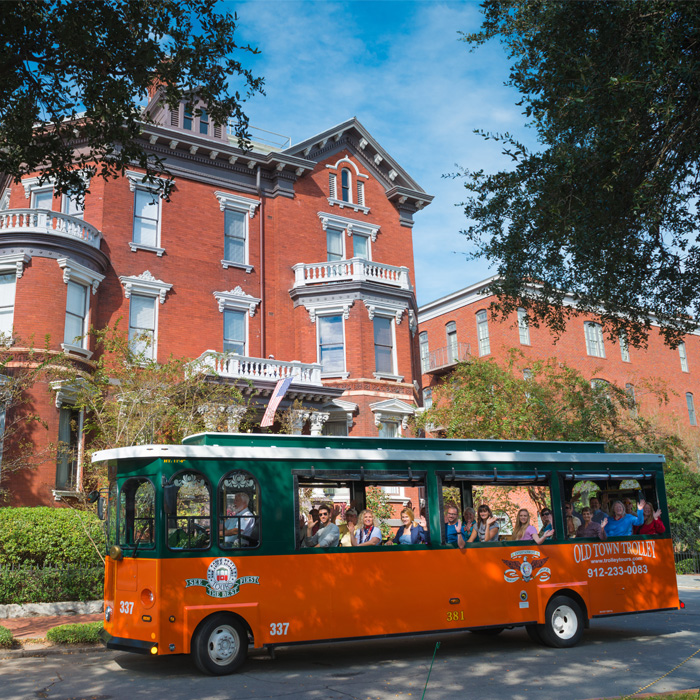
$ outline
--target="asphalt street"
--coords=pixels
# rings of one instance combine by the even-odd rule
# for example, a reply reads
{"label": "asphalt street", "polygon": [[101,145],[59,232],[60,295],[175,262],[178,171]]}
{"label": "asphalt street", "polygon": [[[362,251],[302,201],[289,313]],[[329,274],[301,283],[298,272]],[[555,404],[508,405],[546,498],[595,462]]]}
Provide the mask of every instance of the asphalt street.
{"label": "asphalt street", "polygon": [[494,700],[615,698],[632,693],[663,676],[695,652],[699,653],[644,692],[697,688],[700,684],[700,590],[681,590],[681,598],[688,607],[682,611],[625,616],[592,622],[580,645],[567,651],[541,647],[530,641],[524,630],[510,630],[492,639],[470,633],[278,648],[274,660],[265,652],[254,651],[237,675],[215,678],[200,675],[188,657],[153,658],[115,652],[94,651],[37,658],[13,658],[0,661],[0,698],[8,700],[109,700],[151,700],[166,697],[170,700],[280,698],[285,699],[359,700],[421,697],[436,643],[440,641],[425,698],[431,700],[454,698]]}

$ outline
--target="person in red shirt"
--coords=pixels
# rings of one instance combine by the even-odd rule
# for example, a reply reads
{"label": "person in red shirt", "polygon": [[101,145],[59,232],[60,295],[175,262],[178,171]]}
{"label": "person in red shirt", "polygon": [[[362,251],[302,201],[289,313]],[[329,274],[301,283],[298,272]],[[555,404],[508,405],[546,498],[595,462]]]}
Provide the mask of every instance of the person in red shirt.
{"label": "person in red shirt", "polygon": [[634,527],[634,534],[648,535],[661,534],[665,533],[665,527],[661,519],[661,510],[659,509],[654,512],[652,505],[648,502],[646,502],[643,509],[644,518],[644,522],[642,525]]}

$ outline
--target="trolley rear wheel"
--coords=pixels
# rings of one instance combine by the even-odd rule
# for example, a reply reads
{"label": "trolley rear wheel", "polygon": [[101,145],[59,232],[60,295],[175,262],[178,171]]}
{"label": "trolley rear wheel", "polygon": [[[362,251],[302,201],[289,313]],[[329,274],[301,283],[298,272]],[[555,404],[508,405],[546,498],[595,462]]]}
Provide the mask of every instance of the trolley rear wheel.
{"label": "trolley rear wheel", "polygon": [[557,595],[550,600],[546,609],[544,625],[538,625],[538,631],[544,643],[549,646],[561,648],[566,648],[574,646],[580,641],[583,633],[585,621],[584,615],[579,603],[565,595]]}

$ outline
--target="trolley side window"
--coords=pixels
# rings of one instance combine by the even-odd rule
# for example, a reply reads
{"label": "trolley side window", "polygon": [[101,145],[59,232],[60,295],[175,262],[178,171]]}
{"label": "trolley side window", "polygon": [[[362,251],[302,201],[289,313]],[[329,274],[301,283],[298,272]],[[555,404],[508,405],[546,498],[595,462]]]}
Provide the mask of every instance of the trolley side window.
{"label": "trolley side window", "polygon": [[[465,544],[494,544],[515,539],[519,541],[529,537],[535,529],[538,538],[554,528],[551,508],[552,504],[548,473],[539,471],[501,474],[495,472],[481,474],[474,472],[453,472],[440,474],[440,498],[442,530],[441,543],[457,546],[456,529],[467,535]],[[490,536],[486,539],[487,523]]]}
{"label": "trolley side window", "polygon": [[107,550],[113,545],[117,544],[118,540],[117,535],[117,485],[114,481],[110,483],[107,499],[106,532],[106,544]]}
{"label": "trolley side window", "polygon": [[[325,524],[319,514],[325,510],[330,512],[330,523],[338,527],[338,543],[331,546],[351,547],[353,536],[357,542],[358,532],[362,529],[365,511],[371,511],[374,525],[379,529],[379,544],[392,542],[402,524],[402,514],[409,508],[413,519],[421,525],[425,533],[420,542],[429,541],[425,479],[425,472],[392,470],[388,471],[371,470],[321,471],[315,470],[295,472],[297,484],[297,532],[296,543],[298,548],[315,547],[318,531]],[[377,539],[377,534],[370,528],[365,528],[372,533],[372,540]],[[323,538],[321,546],[326,546],[327,538]]]}
{"label": "trolley side window", "polygon": [[227,473],[220,483],[218,489],[219,544],[223,549],[252,548],[260,546],[260,493],[257,481],[250,473],[240,470]]}
{"label": "trolley side window", "polygon": [[166,509],[175,512],[169,512],[167,519],[167,541],[169,549],[182,550],[197,550],[208,549],[210,545],[211,519],[211,490],[208,480],[201,474],[193,470],[188,470],[175,475],[166,488],[168,492],[167,498],[174,506]]}
{"label": "trolley side window", "polygon": [[127,479],[121,486],[119,501],[119,544],[126,546],[138,545],[139,549],[149,549],[155,546],[154,536],[155,490],[151,481],[145,477]]}
{"label": "trolley side window", "polygon": [[[640,533],[651,536],[658,536],[666,533],[667,514],[660,508],[654,473],[647,472],[607,474],[578,472],[564,474],[562,491],[563,499],[564,518],[568,523],[568,529],[572,531],[577,522],[583,520],[581,512],[585,508],[590,508],[593,521],[601,525],[607,521],[605,528],[606,534],[611,537],[634,536]],[[644,502],[643,523],[637,524],[632,522],[632,518],[638,518],[640,502]]]}

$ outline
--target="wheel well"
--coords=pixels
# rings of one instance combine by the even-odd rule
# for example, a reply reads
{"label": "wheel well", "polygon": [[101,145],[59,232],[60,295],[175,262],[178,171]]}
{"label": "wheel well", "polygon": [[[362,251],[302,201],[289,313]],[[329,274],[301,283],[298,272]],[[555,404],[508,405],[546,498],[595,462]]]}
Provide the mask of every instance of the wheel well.
{"label": "wheel well", "polygon": [[554,597],[560,595],[564,595],[570,598],[579,604],[584,615],[584,627],[589,629],[589,617],[586,604],[581,595],[575,590],[568,588],[562,588],[553,593],[547,601],[547,606]]}
{"label": "wheel well", "polygon": [[237,621],[241,624],[248,634],[251,642],[254,642],[254,635],[251,627],[245,618],[231,611],[214,611],[202,619],[195,628],[190,639],[190,646],[200,628],[210,619],[214,616],[223,616]]}

